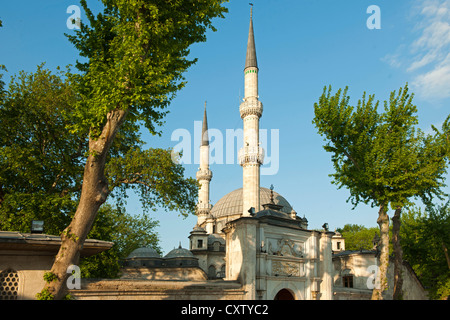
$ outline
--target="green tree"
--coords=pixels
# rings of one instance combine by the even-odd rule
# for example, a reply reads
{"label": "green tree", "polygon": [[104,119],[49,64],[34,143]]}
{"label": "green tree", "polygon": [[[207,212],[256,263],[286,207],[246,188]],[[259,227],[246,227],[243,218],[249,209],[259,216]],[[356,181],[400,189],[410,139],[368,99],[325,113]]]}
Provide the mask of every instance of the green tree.
{"label": "green tree", "polygon": [[[208,28],[214,30],[211,19],[222,16],[226,9],[222,6],[223,0],[204,0],[200,1],[180,0],[175,1],[159,0],[103,0],[104,10],[95,17],[87,5],[85,0],[79,1],[87,15],[88,24],[81,22],[81,29],[68,38],[86,59],[87,63],[76,63],[82,74],[73,74],[70,78],[76,85],[76,91],[79,98],[72,112],[76,120],[69,130],[78,134],[89,134],[88,153],[83,174],[83,183],[76,212],[71,222],[62,235],[62,244],[59,252],[56,256],[51,272],[58,276],[58,280],[47,284],[43,290],[50,293],[56,299],[63,298],[65,289],[66,271],[69,265],[78,263],[79,250],[92,226],[99,208],[106,200],[112,191],[105,171],[111,156],[111,148],[117,138],[121,135],[129,140],[131,144],[128,150],[120,150],[117,156],[128,157],[137,155],[142,159],[146,159],[146,155],[141,153],[139,145],[133,145],[134,138],[141,122],[152,134],[157,134],[156,127],[162,124],[162,120],[175,93],[185,85],[182,75],[188,67],[195,63],[196,59],[188,60],[189,45],[206,40],[205,32]],[[127,181],[138,187],[154,190],[160,195],[165,191],[156,184],[159,180],[149,176],[149,172],[137,171],[120,175]],[[189,201],[189,208],[179,207],[180,211],[190,212],[194,210],[196,203]],[[195,195],[195,191],[193,187],[183,198]],[[171,190],[176,193],[178,185],[172,184]],[[136,163],[136,168],[142,168],[141,163]],[[144,203],[148,203],[147,198],[142,198]],[[165,204],[168,200],[163,197]]]}
{"label": "green tree", "polygon": [[68,132],[66,126],[70,119],[61,116],[75,104],[76,97],[68,81],[62,79],[63,74],[53,74],[39,65],[37,72],[28,74],[23,72],[11,79],[0,106],[0,229],[28,232],[33,219],[44,220],[47,234],[60,234],[62,226],[67,226],[76,207],[74,199],[78,198],[81,187],[84,152],[87,150],[87,139]]}
{"label": "green tree", "polygon": [[379,229],[375,227],[369,228],[362,225],[351,224],[347,224],[342,228],[338,228],[337,231],[341,233],[345,240],[345,246],[346,250],[359,250],[363,249],[368,250],[372,250],[374,246],[373,241],[375,235],[379,236]]}
{"label": "green tree", "polygon": [[395,259],[395,285],[394,292],[395,298],[401,298],[401,264],[402,254],[398,236],[400,225],[400,214],[403,207],[411,204],[412,197],[420,197],[428,202],[434,196],[441,197],[449,153],[449,144],[448,139],[450,116],[444,122],[442,134],[435,128],[435,135],[425,135],[421,130],[416,128],[418,121],[416,114],[418,108],[412,103],[413,95],[409,95],[407,86],[391,93],[389,100],[384,102],[384,113],[378,113],[379,101],[375,101],[375,95],[370,95],[366,101],[366,93],[354,108],[349,103],[348,88],[338,90],[336,94],[331,95],[331,87],[325,89],[318,103],[314,103],[315,113],[314,123],[327,142],[324,148],[327,152],[331,152],[335,173],[330,175],[338,188],[347,187],[350,193],[349,199],[355,207],[360,203],[368,204],[379,207],[379,212],[377,222],[380,228],[380,278],[381,288],[373,291],[372,299],[382,299],[382,293],[388,284],[386,279],[389,251],[389,218],[387,213],[390,207],[395,210],[393,221],[393,243]]}
{"label": "green tree", "polygon": [[120,275],[120,260],[126,257],[135,249],[146,246],[152,247],[161,254],[161,249],[158,244],[160,240],[154,228],[158,226],[158,222],[153,220],[145,213],[138,216],[133,216],[125,212],[123,208],[113,206],[109,204],[104,204],[99,210],[96,220],[91,230],[88,235],[88,238],[100,239],[113,242],[113,247],[109,250],[103,252],[94,256],[82,258],[80,262],[81,276],[85,278],[115,278]]}
{"label": "green tree", "polygon": [[420,208],[416,207],[410,208],[402,217],[402,221],[401,240],[405,258],[410,264],[420,280],[428,291],[431,299],[447,299],[450,295],[450,259],[448,251],[450,244],[449,229],[450,231],[450,201],[443,205],[436,205],[428,204],[424,211]]}
{"label": "green tree", "polygon": [[[20,72],[18,76],[12,78],[0,104],[0,200],[0,230],[30,232],[31,220],[43,220],[45,224],[45,232],[51,234],[61,234],[73,217],[80,194],[88,141],[88,137],[69,132],[65,127],[74,121],[69,112],[76,102],[76,96],[70,83],[63,73],[54,74],[40,65],[35,73]],[[118,207],[103,206],[89,236],[102,240],[113,241],[114,245],[112,249],[97,256],[85,259],[81,263],[83,276],[116,277],[118,270],[118,259],[124,257],[132,250],[144,245],[150,245],[157,248],[158,238],[154,231],[156,223],[145,214],[133,217],[126,213],[122,208],[126,198],[126,189],[120,184],[129,185],[133,181],[123,181],[130,178],[124,169],[146,174],[147,186],[139,191],[145,191],[147,211],[159,207],[184,212],[195,205],[196,182],[192,178],[185,179],[183,167],[172,162],[169,150],[153,149],[131,152],[136,157],[119,157],[128,148],[130,136],[119,135],[112,147],[110,159],[106,171],[111,190],[115,196]],[[134,133],[133,144],[138,145],[139,134]]]}

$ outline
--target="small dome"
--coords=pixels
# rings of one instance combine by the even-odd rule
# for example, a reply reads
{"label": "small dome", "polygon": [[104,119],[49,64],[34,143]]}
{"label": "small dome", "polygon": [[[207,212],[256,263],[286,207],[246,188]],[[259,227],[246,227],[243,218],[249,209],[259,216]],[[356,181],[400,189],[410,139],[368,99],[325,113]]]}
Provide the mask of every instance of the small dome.
{"label": "small dome", "polygon": [[193,258],[194,256],[190,250],[182,248],[180,244],[179,248],[174,249],[169,252],[165,257],[166,258]]}
{"label": "small dome", "polygon": [[161,257],[158,252],[154,249],[150,247],[142,247],[137,249],[136,249],[129,254],[127,258],[127,259],[140,258],[159,258]]}

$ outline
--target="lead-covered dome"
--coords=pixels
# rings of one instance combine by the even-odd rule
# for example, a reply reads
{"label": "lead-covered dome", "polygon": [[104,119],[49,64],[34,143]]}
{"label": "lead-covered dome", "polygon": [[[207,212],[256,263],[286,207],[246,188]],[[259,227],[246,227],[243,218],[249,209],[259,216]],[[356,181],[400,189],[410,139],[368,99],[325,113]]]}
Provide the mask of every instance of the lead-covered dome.
{"label": "lead-covered dome", "polygon": [[129,254],[127,258],[128,259],[133,259],[144,258],[142,259],[149,258],[160,258],[160,256],[158,252],[154,249],[150,247],[143,247],[136,249]]}
{"label": "lead-covered dome", "polygon": [[180,244],[179,248],[175,248],[168,253],[165,257],[166,258],[193,258],[194,256],[190,250],[183,248],[182,248]]}
{"label": "lead-covered dome", "polygon": [[[241,215],[243,210],[243,188],[239,188],[229,193],[220,199],[212,208],[210,213],[213,218],[220,219],[228,217],[237,216]],[[282,196],[273,190],[273,199],[275,204],[284,206],[279,210],[290,215],[292,208],[288,201]],[[257,212],[264,209],[262,205],[271,202],[271,190],[267,188],[261,187],[260,190],[260,208],[255,208]]]}

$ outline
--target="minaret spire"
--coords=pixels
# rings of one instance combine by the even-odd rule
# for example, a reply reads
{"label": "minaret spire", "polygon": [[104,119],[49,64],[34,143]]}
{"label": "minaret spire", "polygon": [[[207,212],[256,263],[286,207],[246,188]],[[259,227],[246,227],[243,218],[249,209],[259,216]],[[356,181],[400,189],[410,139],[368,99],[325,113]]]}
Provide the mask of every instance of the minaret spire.
{"label": "minaret spire", "polygon": [[212,178],[212,173],[209,167],[209,146],[207,118],[206,107],[206,100],[205,105],[202,128],[202,134],[200,150],[200,166],[197,172],[196,177],[200,185],[198,196],[197,213],[198,218],[197,223],[198,226],[203,226],[208,218],[212,207],[210,203],[210,182]]}
{"label": "minaret spire", "polygon": [[249,32],[248,36],[247,49],[245,68],[252,67],[258,67],[257,64],[256,51],[254,37],[253,24],[252,13],[253,5],[251,6],[250,21]]}
{"label": "minaret spire", "polygon": [[203,119],[202,130],[202,136],[201,145],[203,146],[207,146],[209,145],[208,128],[207,120],[206,105],[206,100],[205,102],[204,115]]}
{"label": "minaret spire", "polygon": [[262,115],[263,109],[262,103],[258,99],[258,74],[259,70],[257,64],[252,15],[252,8],[251,10],[249,32],[248,37],[246,59],[244,71],[245,89],[244,99],[239,108],[241,117],[243,120],[243,133],[244,139],[243,147],[239,152],[239,160],[240,164],[243,168],[243,209],[242,216],[249,216],[249,209],[253,207],[257,213],[260,209],[260,166],[263,162],[264,153],[262,149],[259,145],[259,119]]}

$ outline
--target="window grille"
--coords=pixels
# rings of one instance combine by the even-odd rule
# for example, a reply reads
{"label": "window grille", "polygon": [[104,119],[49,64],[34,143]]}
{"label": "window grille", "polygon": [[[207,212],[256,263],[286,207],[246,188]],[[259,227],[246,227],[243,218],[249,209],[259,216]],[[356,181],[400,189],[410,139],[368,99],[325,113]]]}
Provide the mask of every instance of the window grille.
{"label": "window grille", "polygon": [[18,296],[19,277],[18,273],[11,269],[3,270],[0,274],[0,300],[17,300]]}

